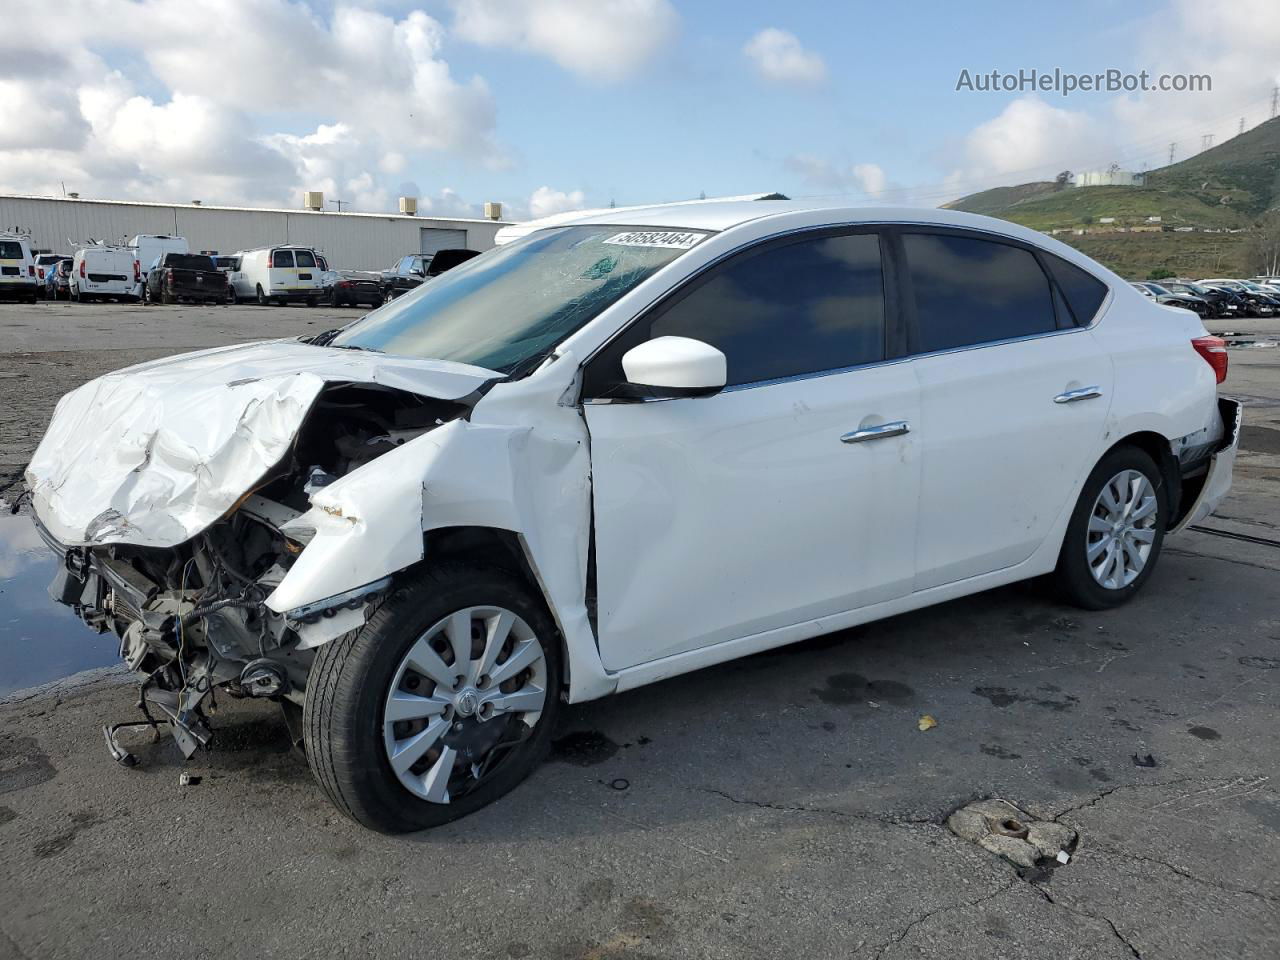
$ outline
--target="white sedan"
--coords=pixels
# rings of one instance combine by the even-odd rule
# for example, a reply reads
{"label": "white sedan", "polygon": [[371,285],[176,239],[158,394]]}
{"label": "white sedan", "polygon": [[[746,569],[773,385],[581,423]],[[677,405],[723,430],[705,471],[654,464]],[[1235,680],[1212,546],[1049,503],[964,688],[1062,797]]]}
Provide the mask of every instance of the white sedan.
{"label": "white sedan", "polygon": [[[1160,306],[1070,247],[1005,222],[944,210],[853,209],[765,200],[677,205],[583,217],[486,253],[344,328],[304,340],[234,346],[146,364],[92,381],[63,399],[26,476],[42,531],[67,560],[52,590],[94,626],[118,633],[126,661],[147,678],[142,695],[188,755],[214,736],[202,707],[210,689],[278,699],[299,731],[318,781],[340,809],[377,830],[405,832],[447,822],[494,800],[523,780],[544,752],[562,703],[589,700],[687,671],[1046,573],[1069,601],[1097,610],[1129,601],[1153,575],[1165,536],[1208,514],[1228,490],[1240,423],[1239,404],[1217,397],[1228,359],[1194,314]],[[119,760],[131,759],[111,729],[107,738]]]}

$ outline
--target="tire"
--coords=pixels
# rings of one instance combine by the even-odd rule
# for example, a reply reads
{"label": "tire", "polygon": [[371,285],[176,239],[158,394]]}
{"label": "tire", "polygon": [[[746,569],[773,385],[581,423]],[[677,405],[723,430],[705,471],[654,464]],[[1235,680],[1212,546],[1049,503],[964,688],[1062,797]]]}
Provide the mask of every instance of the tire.
{"label": "tire", "polygon": [[256,301],[259,306],[265,306],[268,302],[263,289],[260,285],[256,285]]}
{"label": "tire", "polygon": [[388,289],[384,293],[382,302],[384,305],[392,302],[395,298],[394,294],[392,290]]}
{"label": "tire", "polygon": [[[413,582],[397,589],[362,628],[321,646],[308,678],[304,712],[304,739],[308,760],[314,775],[335,806],[357,822],[383,833],[402,833],[434,827],[462,817],[508,793],[534,769],[546,752],[559,710],[562,671],[560,637],[541,600],[513,575],[491,568],[444,564],[425,569]],[[482,669],[484,658],[474,659],[484,646],[485,616],[511,613],[510,652],[488,668],[496,675],[503,664],[534,655],[528,644],[531,638],[542,657],[497,686],[460,686],[456,694],[406,665],[408,654],[424,635],[467,608],[486,608],[471,621],[471,660],[463,675]],[[384,729],[384,711],[394,685],[403,697],[409,689],[422,689],[428,698],[459,698],[438,718],[403,721]],[[523,713],[493,714],[482,720],[487,704],[476,699],[496,694],[502,700],[509,684],[518,684],[516,692],[527,695],[540,687],[545,695],[530,725]],[[388,743],[410,744],[438,719],[441,728],[405,775],[418,789],[406,785],[392,767]],[[437,666],[452,673],[454,658],[445,633],[431,641],[444,643]],[[477,780],[472,772],[475,762],[496,764]],[[515,745],[493,747],[492,742],[520,736]],[[446,759],[453,774],[438,775]],[[439,801],[438,786],[445,785],[444,802]],[[436,791],[436,803],[425,797]]]}
{"label": "tire", "polygon": [[[1127,603],[1144,586],[1158,562],[1169,517],[1170,497],[1163,475],[1150,456],[1134,446],[1121,446],[1106,454],[1087,478],[1070,520],[1053,578],[1063,600],[1089,610],[1109,609]],[[1112,486],[1110,497],[1123,509],[1111,509],[1104,497],[1104,487]],[[1107,561],[1116,552],[1123,570]],[[1140,556],[1142,561],[1135,574],[1130,568]],[[1131,500],[1136,486],[1144,495]],[[1118,543],[1115,534],[1117,521],[1122,534]],[[1096,567],[1108,568],[1095,575]],[[1139,516],[1135,524],[1129,514]],[[1096,553],[1091,564],[1090,551]],[[1136,478],[1145,480],[1144,488]]]}
{"label": "tire", "polygon": [[161,296],[161,304],[170,305],[176,304],[177,300],[172,294],[167,291],[162,291]]}

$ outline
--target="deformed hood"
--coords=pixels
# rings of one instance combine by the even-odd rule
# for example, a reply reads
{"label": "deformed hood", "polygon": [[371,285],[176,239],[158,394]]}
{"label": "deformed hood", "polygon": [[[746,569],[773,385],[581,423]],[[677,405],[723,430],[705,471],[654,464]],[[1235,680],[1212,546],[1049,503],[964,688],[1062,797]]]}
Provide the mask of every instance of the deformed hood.
{"label": "deformed hood", "polygon": [[61,543],[79,546],[114,542],[167,548],[189,539],[223,516],[285,456],[320,392],[329,383],[348,382],[377,384],[436,399],[460,400],[501,374],[475,366],[313,346],[292,339],[213,349],[159,360],[113,372],[83,385],[62,398],[25,474],[38,518]]}

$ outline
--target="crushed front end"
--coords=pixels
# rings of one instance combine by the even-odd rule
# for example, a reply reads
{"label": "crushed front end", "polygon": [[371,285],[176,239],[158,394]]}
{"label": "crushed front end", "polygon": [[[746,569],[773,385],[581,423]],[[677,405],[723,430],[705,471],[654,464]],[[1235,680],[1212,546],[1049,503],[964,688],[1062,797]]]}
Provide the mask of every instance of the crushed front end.
{"label": "crushed front end", "polygon": [[[37,529],[63,562],[49,590],[54,600],[70,606],[94,631],[116,635],[122,660],[142,677],[139,705],[145,718],[104,728],[111,753],[124,764],[135,760],[116,740],[118,730],[131,726],[168,727],[186,758],[212,741],[208,710],[219,694],[279,700],[295,726],[316,646],[362,625],[392,584],[392,577],[346,583],[341,591],[290,609],[274,609],[268,603],[314,535],[304,518],[316,494],[379,457],[470,411],[474,396],[443,399],[376,382],[339,381],[337,372],[317,383],[309,405],[267,406],[276,396],[292,400],[297,385],[284,378],[277,387],[252,380],[258,393],[223,410],[201,411],[179,401],[147,421],[148,432],[124,429],[118,444],[129,456],[108,450],[93,457],[100,469],[102,501],[92,505],[64,497],[96,464],[72,459],[98,440],[85,435],[86,426],[58,422],[65,406],[77,410],[86,425],[110,403],[62,404],[47,437],[70,434],[69,454],[40,449],[28,472]],[[211,425],[205,434],[225,439],[193,451],[190,423],[203,415]],[[128,417],[143,399],[154,402],[157,377],[128,397]],[[234,463],[244,476],[211,473],[210,464]],[[228,375],[221,391],[233,396],[242,380]],[[193,504],[208,515],[218,511],[211,523],[198,516]],[[213,507],[215,494],[226,498],[224,507]],[[182,380],[181,371],[165,370],[165,376]],[[219,419],[232,421],[221,433]],[[164,503],[155,490],[170,492]]]}

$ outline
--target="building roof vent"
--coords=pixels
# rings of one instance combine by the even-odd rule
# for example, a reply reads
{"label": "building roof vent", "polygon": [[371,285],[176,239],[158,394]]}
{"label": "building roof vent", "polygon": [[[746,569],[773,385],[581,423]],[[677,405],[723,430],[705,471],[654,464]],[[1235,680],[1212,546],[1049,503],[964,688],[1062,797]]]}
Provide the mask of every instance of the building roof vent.
{"label": "building roof vent", "polygon": [[498,220],[502,219],[502,203],[493,201],[484,203],[484,214],[487,219]]}
{"label": "building roof vent", "polygon": [[323,210],[324,202],[324,197],[323,192],[319,191],[304,191],[303,203],[304,209],[315,211],[319,211]]}
{"label": "building roof vent", "polygon": [[412,216],[416,216],[417,210],[417,197],[401,196],[399,199],[399,212],[403,215]]}

